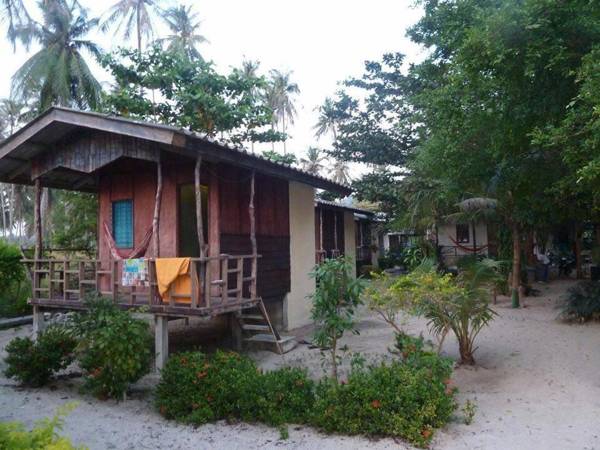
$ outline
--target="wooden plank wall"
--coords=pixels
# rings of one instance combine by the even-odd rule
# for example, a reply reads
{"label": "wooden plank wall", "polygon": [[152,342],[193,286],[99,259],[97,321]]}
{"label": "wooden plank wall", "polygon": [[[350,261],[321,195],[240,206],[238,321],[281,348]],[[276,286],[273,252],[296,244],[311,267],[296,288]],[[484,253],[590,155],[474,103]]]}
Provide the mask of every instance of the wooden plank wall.
{"label": "wooden plank wall", "polygon": [[[258,252],[262,257],[258,263],[258,294],[265,299],[281,299],[290,289],[290,250],[289,227],[289,194],[287,181],[256,174],[256,195],[255,199],[257,244]],[[219,165],[218,175],[220,198],[221,253],[251,253],[249,212],[248,211],[251,171],[227,165]]]}
{"label": "wooden plank wall", "polygon": [[336,214],[337,216],[337,248],[342,256],[343,255],[345,246],[344,234],[344,215],[343,211],[334,210],[317,206],[315,210],[315,238],[316,250],[319,250],[320,242],[320,221],[321,211],[322,209],[323,227],[323,249],[327,251],[327,256],[331,256],[330,252],[334,249],[335,245],[334,234],[335,227],[334,223]]}

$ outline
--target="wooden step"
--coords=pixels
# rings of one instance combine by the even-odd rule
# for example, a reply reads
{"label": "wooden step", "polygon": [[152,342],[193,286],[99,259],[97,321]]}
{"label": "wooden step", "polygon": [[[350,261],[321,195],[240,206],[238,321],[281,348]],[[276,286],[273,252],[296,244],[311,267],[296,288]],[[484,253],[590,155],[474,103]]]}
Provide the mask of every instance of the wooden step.
{"label": "wooden step", "polygon": [[265,325],[251,324],[244,324],[240,327],[245,331],[265,331],[270,332],[270,330],[269,326]]}
{"label": "wooden step", "polygon": [[276,341],[273,335],[269,334],[258,334],[244,339],[244,341],[260,349],[271,351],[278,352],[276,343],[278,343],[283,353],[286,353],[292,350],[297,346],[297,342],[294,336],[281,336],[279,340],[280,341]]}
{"label": "wooden step", "polygon": [[262,315],[258,314],[242,314],[238,317],[243,320],[249,320],[260,321],[264,321],[264,317]]}

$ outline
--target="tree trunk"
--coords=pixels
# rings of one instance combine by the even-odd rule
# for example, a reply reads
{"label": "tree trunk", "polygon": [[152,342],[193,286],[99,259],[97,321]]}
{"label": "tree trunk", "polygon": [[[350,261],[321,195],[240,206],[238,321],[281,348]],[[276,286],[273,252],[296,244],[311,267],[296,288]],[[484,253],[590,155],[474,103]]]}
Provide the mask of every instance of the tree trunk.
{"label": "tree trunk", "polygon": [[467,365],[474,365],[475,363],[471,346],[469,342],[465,342],[459,341],[460,364]]}
{"label": "tree trunk", "polygon": [[154,251],[154,255],[157,259],[160,255],[160,243],[159,236],[160,230],[159,230],[161,202],[162,196],[162,165],[159,159],[157,162],[157,185],[153,218],[152,227],[152,235]]}
{"label": "tree trunk", "polygon": [[[274,134],[275,130],[275,123],[273,119],[271,122],[271,130]],[[274,153],[275,149],[275,142],[276,141],[272,140],[271,145],[272,143],[272,150]],[[271,137],[273,138],[273,136]]]}
{"label": "tree trunk", "polygon": [[337,383],[338,379],[337,360],[337,339],[334,339],[332,345],[331,351],[331,355],[332,361],[331,360],[332,368],[332,377]]}
{"label": "tree trunk", "polygon": [[198,243],[199,245],[200,257],[204,258],[206,255],[206,247],[205,243],[203,219],[202,202],[201,179],[201,173],[202,157],[198,156],[196,161],[195,170],[195,192],[196,210],[197,232]]}
{"label": "tree trunk", "polygon": [[141,11],[140,6],[138,3],[136,10],[136,18],[137,40],[137,44],[138,52],[140,55],[142,51],[142,47],[141,26]]}
{"label": "tree trunk", "polygon": [[9,218],[10,236],[14,236],[15,214],[15,185],[11,184],[9,208]]}
{"label": "tree trunk", "polygon": [[576,223],[575,228],[575,247],[576,269],[576,275],[577,279],[583,279],[584,277],[582,263],[582,227],[580,223]]}
{"label": "tree trunk", "polygon": [[511,285],[512,289],[512,308],[520,308],[519,290],[520,284],[521,260],[521,254],[520,235],[519,228],[517,224],[513,224],[512,228],[513,240],[513,252],[512,275],[512,281]]}
{"label": "tree trunk", "polygon": [[283,144],[284,154],[284,155],[287,154],[286,142],[287,140],[286,129],[285,116],[285,112],[284,110],[282,117],[282,128],[284,136]]}
{"label": "tree trunk", "polygon": [[6,234],[7,226],[6,216],[5,197],[4,193],[5,194],[4,190],[5,186],[3,183],[0,183],[0,212],[2,215],[2,233],[3,237],[5,232]]}

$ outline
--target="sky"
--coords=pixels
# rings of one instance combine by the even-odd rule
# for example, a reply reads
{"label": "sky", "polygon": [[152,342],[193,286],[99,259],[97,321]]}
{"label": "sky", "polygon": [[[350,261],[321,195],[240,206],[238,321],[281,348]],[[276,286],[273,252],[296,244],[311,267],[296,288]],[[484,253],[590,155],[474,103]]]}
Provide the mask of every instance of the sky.
{"label": "sky", "polygon": [[[414,7],[414,0],[303,0],[299,1],[281,0],[188,0],[183,3],[192,5],[202,21],[201,33],[210,41],[198,47],[204,58],[214,61],[219,71],[240,66],[243,59],[259,60],[261,72],[265,74],[272,68],[292,72],[292,79],[298,83],[301,91],[296,100],[297,118],[288,131],[290,136],[286,148],[301,157],[309,146],[327,147],[332,140],[327,137],[316,140],[313,128],[318,115],[314,109],[337,90],[339,82],[351,76],[361,76],[365,60],[378,60],[385,52],[403,52],[408,62],[420,59],[425,52],[405,37],[406,29],[417,21],[422,13]],[[11,75],[37,50],[33,46],[28,52],[20,46],[14,53],[11,44],[5,41],[0,44],[0,59],[4,68],[0,73],[0,96],[9,96]],[[91,35],[105,51],[124,44],[114,33]],[[92,16],[102,15],[113,2],[80,0],[81,4],[89,8]],[[96,65],[92,65],[98,80],[109,82],[110,78]],[[175,2],[158,0],[161,5]],[[164,30],[159,24],[158,33]],[[277,150],[282,151],[282,145],[278,145]]]}

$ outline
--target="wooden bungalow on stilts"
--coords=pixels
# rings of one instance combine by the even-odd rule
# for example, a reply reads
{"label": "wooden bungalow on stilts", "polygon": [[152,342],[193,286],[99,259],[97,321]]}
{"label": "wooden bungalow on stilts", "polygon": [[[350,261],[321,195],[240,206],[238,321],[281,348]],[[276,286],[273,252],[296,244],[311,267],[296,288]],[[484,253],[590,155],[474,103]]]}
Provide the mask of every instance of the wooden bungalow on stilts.
{"label": "wooden bungalow on stilts", "polygon": [[[168,351],[168,320],[175,318],[229,314],[232,327],[240,339],[245,332],[248,340],[270,340],[281,352],[284,343],[277,330],[293,328],[309,322],[310,303],[305,297],[314,290],[314,281],[308,275],[314,265],[315,233],[314,199],[315,187],[347,195],[351,191],[347,187],[217,142],[205,136],[174,127],[55,107],[48,110],[0,144],[0,182],[33,184],[35,188],[35,250],[33,259],[24,261],[30,266],[33,281],[34,330],[39,331],[43,325],[43,310],[76,310],[85,308],[84,298],[91,290],[110,297],[122,308],[146,307],[155,316],[157,368],[163,367]],[[44,256],[40,193],[46,187],[98,193],[97,257],[89,260],[53,259]]]}
{"label": "wooden bungalow on stilts", "polygon": [[317,200],[315,204],[315,259],[318,264],[328,258],[335,258],[343,255],[348,256],[353,263],[356,271],[363,265],[377,266],[378,250],[377,237],[374,233],[373,224],[375,220],[375,213],[363,209],[355,208],[331,201]]}

